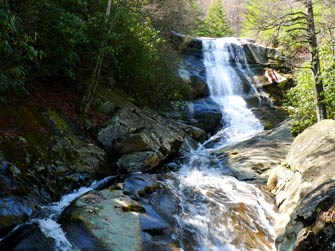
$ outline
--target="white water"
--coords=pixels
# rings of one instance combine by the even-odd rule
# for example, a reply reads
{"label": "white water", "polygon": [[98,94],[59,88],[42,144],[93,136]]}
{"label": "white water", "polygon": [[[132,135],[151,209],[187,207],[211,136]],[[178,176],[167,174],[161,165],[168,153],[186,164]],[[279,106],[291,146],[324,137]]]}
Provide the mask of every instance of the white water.
{"label": "white water", "polygon": [[[261,191],[254,185],[242,182],[231,176],[224,175],[227,171],[222,164],[211,155],[212,151],[228,145],[232,145],[252,137],[263,130],[263,126],[248,108],[243,98],[249,95],[257,95],[257,89],[252,86],[248,87],[249,92],[245,94],[245,85],[252,85],[250,73],[245,54],[237,39],[203,39],[204,63],[206,70],[206,75],[212,99],[220,106],[223,116],[224,127],[200,147],[189,154],[188,158],[175,178],[179,181],[178,194],[180,201],[181,212],[176,217],[179,227],[177,235],[183,250],[190,250],[189,241],[193,245],[191,250],[212,251],[227,251],[274,250],[272,219],[275,215],[271,204],[266,202]],[[190,233],[196,237],[193,241],[184,238]],[[210,149],[204,146],[211,142],[215,142]]]}
{"label": "white water", "polygon": [[71,193],[63,196],[59,202],[48,205],[42,208],[49,213],[49,217],[45,219],[35,219],[32,221],[38,223],[42,232],[46,237],[54,239],[55,243],[54,251],[78,251],[79,249],[71,244],[67,239],[64,232],[61,227],[57,222],[59,216],[63,211],[65,209],[76,199],[88,192],[96,189],[100,186],[110,181],[113,177],[107,177],[99,181],[94,181],[90,186],[86,187],[82,187],[77,190],[75,190]]}

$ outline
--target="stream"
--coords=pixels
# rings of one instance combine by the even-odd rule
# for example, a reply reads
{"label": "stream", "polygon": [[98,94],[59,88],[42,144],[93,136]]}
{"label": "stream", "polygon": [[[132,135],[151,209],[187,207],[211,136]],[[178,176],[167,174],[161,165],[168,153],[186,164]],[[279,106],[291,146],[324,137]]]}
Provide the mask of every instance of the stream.
{"label": "stream", "polygon": [[[183,250],[190,250],[187,245],[189,241],[187,236],[192,235],[196,244],[191,248],[201,251],[226,251],[275,250],[273,236],[272,220],[275,216],[272,205],[266,201],[262,193],[255,185],[240,181],[230,175],[229,170],[211,154],[217,150],[250,138],[263,131],[263,126],[248,107],[245,98],[262,95],[252,83],[252,73],[248,65],[245,54],[239,40],[231,38],[203,39],[203,54],[207,83],[209,87],[211,97],[220,107],[223,117],[223,128],[198,148],[190,151],[182,167],[175,175],[174,179],[178,180],[179,186],[169,185],[178,195],[180,203],[180,214],[176,216],[179,231],[177,237]],[[249,85],[248,89],[244,85]]]}
{"label": "stream", "polygon": [[[253,79],[253,74],[248,64],[247,59],[240,40],[233,38],[207,39],[202,39],[203,47],[203,62],[206,72],[206,79],[210,92],[210,97],[220,108],[222,115],[222,128],[204,143],[184,154],[181,167],[178,171],[167,174],[163,183],[178,199],[178,213],[174,215],[175,223],[175,232],[172,237],[176,240],[180,249],[184,251],[192,250],[203,251],[266,251],[275,250],[274,243],[274,233],[272,221],[276,216],[271,203],[266,200],[264,195],[257,185],[236,179],[228,167],[220,160],[215,157],[214,152],[225,147],[230,146],[250,138],[263,131],[263,126],[248,107],[246,100],[257,97],[261,103],[266,95],[259,89]],[[44,236],[54,240],[56,251],[72,251],[80,249],[71,244],[58,221],[59,216],[75,199],[88,192],[105,186],[112,181],[114,177],[108,177],[98,182],[94,182],[91,186],[81,188],[68,195],[63,196],[59,202],[41,207],[40,212],[28,222],[18,226],[6,237],[0,241],[0,245],[6,246],[6,241],[20,229],[32,224],[37,225]]]}

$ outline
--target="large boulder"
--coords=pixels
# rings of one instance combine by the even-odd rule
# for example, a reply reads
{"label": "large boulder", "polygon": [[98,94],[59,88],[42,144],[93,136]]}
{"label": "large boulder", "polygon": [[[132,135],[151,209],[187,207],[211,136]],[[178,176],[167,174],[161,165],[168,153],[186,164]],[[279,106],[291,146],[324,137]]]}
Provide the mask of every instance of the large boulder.
{"label": "large boulder", "polygon": [[282,55],[278,49],[266,47],[256,43],[254,41],[250,40],[240,40],[243,41],[243,42],[242,46],[246,54],[246,57],[249,64],[268,64],[270,60],[281,60],[282,56]]}
{"label": "large boulder", "polygon": [[111,117],[107,124],[98,134],[98,140],[106,149],[121,156],[117,162],[118,167],[123,171],[127,172],[150,171],[160,166],[165,160],[178,152],[185,139],[193,140],[191,139],[203,140],[205,137],[205,132],[200,129],[180,123],[177,123],[161,116],[156,112],[148,108],[141,109],[134,106],[131,108],[122,108]]}
{"label": "large boulder", "polygon": [[278,250],[286,251],[297,250],[320,250],[318,251],[334,250],[335,236],[334,223],[335,225],[335,182],[334,178],[335,148],[335,120],[325,120],[307,129],[294,140],[286,159],[286,163],[274,170],[268,182],[269,188],[276,194],[276,203],[279,208],[279,216],[277,219],[277,238],[276,243]]}
{"label": "large boulder", "polygon": [[150,151],[146,151],[144,152],[136,152],[128,154],[123,155],[118,161],[117,163],[120,168],[128,173],[132,173],[140,171],[150,171],[159,166],[159,165],[164,157],[159,151],[155,152]]}
{"label": "large boulder", "polygon": [[29,219],[33,211],[32,207],[24,200],[16,196],[9,196],[5,198],[0,198],[0,205],[1,203],[0,212],[0,234],[5,233],[12,228],[21,223]]}
{"label": "large boulder", "polygon": [[205,99],[199,99],[192,102],[188,102],[185,108],[186,122],[193,126],[200,128],[209,133],[211,133],[217,129],[220,125],[222,117],[222,114],[219,105],[215,103],[211,98],[207,98]]}
{"label": "large boulder", "polygon": [[140,206],[137,202],[124,195],[121,190],[110,191],[108,188],[104,190],[91,192],[77,199],[64,213],[61,219],[62,226],[66,230],[68,239],[81,250],[93,250],[116,251],[131,250],[138,251],[142,250],[142,240],[140,222],[140,214],[145,212],[144,208]]}
{"label": "large boulder", "polygon": [[202,56],[202,47],[203,47],[201,39],[194,37],[185,35],[175,32],[172,31],[170,34],[170,41],[174,49],[180,51],[183,55],[191,54],[199,58],[203,57]]}
{"label": "large boulder", "polygon": [[192,99],[208,97],[210,93],[209,90],[209,88],[207,84],[201,77],[194,75],[193,75],[189,77],[189,84],[192,90],[191,97]]}

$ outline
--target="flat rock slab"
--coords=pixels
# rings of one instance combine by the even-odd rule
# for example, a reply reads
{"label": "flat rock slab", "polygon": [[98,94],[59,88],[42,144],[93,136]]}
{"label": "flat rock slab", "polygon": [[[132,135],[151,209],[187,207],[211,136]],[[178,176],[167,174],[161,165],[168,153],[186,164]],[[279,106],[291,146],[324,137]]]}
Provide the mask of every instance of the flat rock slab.
{"label": "flat rock slab", "polygon": [[[140,213],[142,213],[146,210],[138,204],[138,203],[127,196],[125,196],[121,190],[113,190],[106,189],[104,190],[91,192],[81,197],[70,206],[66,211],[62,217],[62,222],[64,227],[68,234],[70,241],[74,241],[76,246],[82,249],[88,247],[81,247],[82,243],[76,241],[80,240],[80,238],[70,238],[76,234],[71,232],[77,231],[72,225],[80,223],[81,229],[79,229],[95,239],[94,243],[99,243],[100,249],[108,251],[123,251],[134,250],[132,251],[142,250],[142,242],[140,220]],[[89,245],[92,251],[92,241]]]}
{"label": "flat rock slab", "polygon": [[290,124],[287,120],[274,130],[264,132],[249,140],[240,143],[231,147],[223,148],[215,153],[220,158],[224,159],[227,165],[240,180],[247,180],[251,179],[257,180],[266,181],[269,175],[270,170],[283,162],[289,150],[290,145],[294,139],[291,134],[290,129],[291,128]]}

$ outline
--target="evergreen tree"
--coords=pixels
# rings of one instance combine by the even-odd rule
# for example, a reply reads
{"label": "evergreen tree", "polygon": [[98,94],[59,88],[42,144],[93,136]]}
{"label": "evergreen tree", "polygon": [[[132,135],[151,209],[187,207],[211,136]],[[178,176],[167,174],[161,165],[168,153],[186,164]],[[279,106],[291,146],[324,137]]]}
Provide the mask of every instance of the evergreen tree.
{"label": "evergreen tree", "polygon": [[202,36],[215,37],[219,37],[228,36],[232,35],[232,31],[227,22],[225,11],[222,2],[217,0],[213,2],[212,2],[204,19],[204,20],[200,21],[198,30],[197,35]]}

